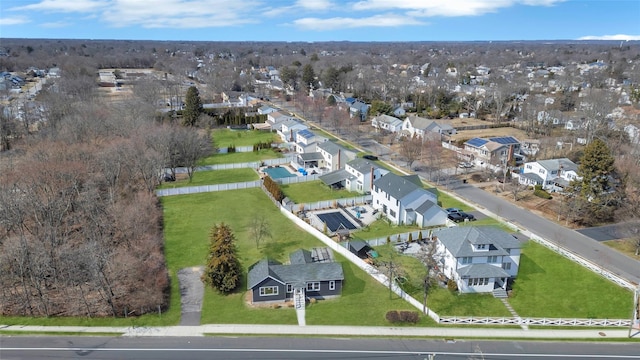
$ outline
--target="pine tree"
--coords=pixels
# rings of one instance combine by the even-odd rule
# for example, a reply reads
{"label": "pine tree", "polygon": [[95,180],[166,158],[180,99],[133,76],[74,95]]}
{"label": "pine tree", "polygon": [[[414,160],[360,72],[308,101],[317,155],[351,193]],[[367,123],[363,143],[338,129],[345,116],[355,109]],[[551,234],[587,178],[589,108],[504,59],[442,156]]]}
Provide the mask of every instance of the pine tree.
{"label": "pine tree", "polygon": [[314,78],[316,77],[312,64],[308,64],[303,67],[302,78],[303,85],[305,89],[309,89],[311,86],[315,87],[317,83],[316,79]]}
{"label": "pine tree", "polygon": [[228,225],[222,223],[212,228],[210,234],[210,241],[209,252],[206,265],[203,276],[203,281],[209,285],[223,293],[228,293],[234,290],[240,284],[241,270],[241,266],[236,254],[235,237]]}
{"label": "pine tree", "polygon": [[202,111],[202,105],[198,90],[195,86],[191,86],[187,91],[185,99],[185,107],[182,113],[182,125],[187,126],[195,126],[200,115]]}

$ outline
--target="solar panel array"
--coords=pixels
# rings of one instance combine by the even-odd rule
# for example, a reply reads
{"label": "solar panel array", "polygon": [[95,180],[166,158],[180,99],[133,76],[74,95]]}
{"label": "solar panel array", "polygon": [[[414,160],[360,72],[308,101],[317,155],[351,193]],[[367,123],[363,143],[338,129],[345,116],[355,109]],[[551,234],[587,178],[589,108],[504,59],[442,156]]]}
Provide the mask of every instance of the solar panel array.
{"label": "solar panel array", "polygon": [[511,144],[515,144],[519,143],[519,141],[513,137],[491,137],[493,138],[489,138],[489,140],[500,144],[506,145]]}
{"label": "solar panel array", "polygon": [[487,143],[488,141],[488,140],[480,138],[473,138],[469,140],[466,143],[474,147],[480,147]]}

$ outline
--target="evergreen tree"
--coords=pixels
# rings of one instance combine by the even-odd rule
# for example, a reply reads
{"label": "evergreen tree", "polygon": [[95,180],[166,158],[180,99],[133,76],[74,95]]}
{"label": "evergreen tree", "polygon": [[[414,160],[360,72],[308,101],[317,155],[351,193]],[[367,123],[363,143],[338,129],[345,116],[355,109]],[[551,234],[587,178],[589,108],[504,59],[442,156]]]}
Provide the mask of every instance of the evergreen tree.
{"label": "evergreen tree", "polygon": [[578,171],[581,180],[574,180],[568,190],[572,198],[570,202],[574,212],[580,212],[574,216],[578,222],[588,225],[595,224],[613,219],[614,211],[620,206],[618,189],[613,156],[609,148],[604,141],[597,138],[586,146],[579,162]]}
{"label": "evergreen tree", "polygon": [[223,293],[228,293],[234,290],[240,284],[241,270],[241,266],[236,254],[235,237],[228,225],[222,223],[212,228],[210,234],[210,241],[209,252],[203,276],[203,281],[209,285]]}
{"label": "evergreen tree", "polygon": [[317,84],[316,80],[316,76],[312,65],[310,64],[306,64],[303,68],[302,77],[302,81],[304,85],[305,89],[309,89],[312,85],[315,89],[316,84]]}
{"label": "evergreen tree", "polygon": [[185,99],[185,107],[182,113],[182,124],[185,126],[195,126],[200,115],[202,111],[202,105],[198,90],[195,86],[191,86],[187,91]]}

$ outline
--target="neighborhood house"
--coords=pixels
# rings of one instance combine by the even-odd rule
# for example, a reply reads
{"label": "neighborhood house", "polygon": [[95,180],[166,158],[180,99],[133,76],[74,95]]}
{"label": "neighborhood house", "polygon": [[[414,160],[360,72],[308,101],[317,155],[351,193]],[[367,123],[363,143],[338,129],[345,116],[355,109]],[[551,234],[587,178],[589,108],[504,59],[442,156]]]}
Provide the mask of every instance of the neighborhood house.
{"label": "neighborhood house", "polygon": [[372,201],[373,207],[382,211],[389,220],[396,224],[415,224],[421,227],[444,225],[447,220],[447,212],[437,205],[437,195],[423,188],[420,178],[416,175],[403,176],[402,177],[390,172],[373,182]]}
{"label": "neighborhood house", "polygon": [[520,241],[504,231],[493,227],[479,227],[466,226],[438,229],[431,234],[437,238],[437,252],[440,256],[439,262],[441,270],[446,277],[456,282],[458,289],[461,293],[484,293],[493,292],[495,297],[506,297],[508,282],[517,276],[519,266],[521,247]]}
{"label": "neighborhood house", "polygon": [[521,174],[518,175],[519,183],[530,186],[540,185],[545,190],[552,192],[561,192],[569,185],[571,181],[581,179],[577,174],[577,165],[567,158],[562,158],[558,159],[540,160],[538,161],[525,163]]}
{"label": "neighborhood house", "polygon": [[290,254],[289,263],[284,264],[268,259],[264,259],[251,266],[248,272],[247,288],[251,293],[251,303],[257,303],[293,301],[294,297],[324,299],[340,296],[342,290],[344,275],[341,263],[333,262],[333,257],[330,250],[326,248],[315,248],[311,251],[301,249]]}

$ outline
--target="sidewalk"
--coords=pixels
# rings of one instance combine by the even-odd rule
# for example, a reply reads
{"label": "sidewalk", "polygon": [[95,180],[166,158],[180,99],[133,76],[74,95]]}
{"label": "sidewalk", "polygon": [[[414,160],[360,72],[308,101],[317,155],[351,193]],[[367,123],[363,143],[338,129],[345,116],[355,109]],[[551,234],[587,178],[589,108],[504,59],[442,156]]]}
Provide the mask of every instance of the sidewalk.
{"label": "sidewalk", "polygon": [[[70,326],[42,326],[0,325],[0,336],[3,331],[34,333],[53,333],[57,332],[66,333],[92,334],[119,333],[123,336],[140,337],[174,337],[203,336],[207,334],[277,335],[314,336],[340,336],[415,337],[441,338],[448,340],[471,338],[497,339],[501,338],[514,339],[580,339],[584,340],[607,339],[628,339],[629,333],[628,329],[588,329],[584,330],[548,329],[535,329],[525,330],[513,328],[438,328],[374,327],[346,326],[301,326],[291,325],[219,324],[217,325],[184,326],[150,327],[92,327]],[[634,341],[640,341],[640,331],[636,330],[632,333]]]}

